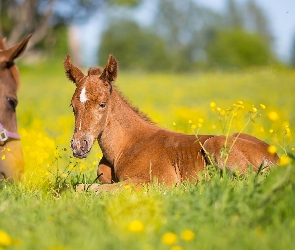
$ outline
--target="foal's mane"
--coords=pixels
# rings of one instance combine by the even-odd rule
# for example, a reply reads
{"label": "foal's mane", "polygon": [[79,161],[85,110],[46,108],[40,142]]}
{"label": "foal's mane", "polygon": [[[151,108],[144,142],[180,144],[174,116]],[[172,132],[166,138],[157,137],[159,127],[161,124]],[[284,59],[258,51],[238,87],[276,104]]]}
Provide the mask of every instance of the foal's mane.
{"label": "foal's mane", "polygon": [[[117,86],[112,83],[112,85],[116,91],[119,95],[120,97],[124,102],[126,104],[137,114],[145,121],[152,124],[155,124],[146,114],[141,111],[136,107],[130,103],[130,102],[122,93]],[[103,72],[103,68],[98,66],[99,67],[92,67],[88,69],[88,76],[93,75],[101,75]]]}
{"label": "foal's mane", "polygon": [[147,114],[146,114],[138,109],[137,107],[132,104],[131,103],[118,88],[116,85],[114,87],[116,91],[124,102],[137,114],[145,121],[151,124],[155,124],[155,122],[151,120],[152,119],[148,117]]}

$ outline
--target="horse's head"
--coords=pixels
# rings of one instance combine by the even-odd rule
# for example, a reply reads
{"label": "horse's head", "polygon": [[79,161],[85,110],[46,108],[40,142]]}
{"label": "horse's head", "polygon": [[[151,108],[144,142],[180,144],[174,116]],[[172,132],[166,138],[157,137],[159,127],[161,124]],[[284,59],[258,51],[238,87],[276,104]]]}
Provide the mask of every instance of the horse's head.
{"label": "horse's head", "polygon": [[71,104],[75,117],[75,125],[74,134],[70,144],[74,156],[80,158],[85,158],[90,151],[94,142],[100,135],[106,126],[110,109],[110,97],[112,93],[112,82],[116,80],[118,69],[117,60],[111,55],[110,55],[105,69],[95,68],[90,68],[86,77],[81,70],[72,64],[68,55],[64,62],[67,78],[76,84],[76,89],[72,98]]}
{"label": "horse's head", "polygon": [[19,72],[13,60],[20,56],[25,50],[31,35],[29,35],[23,40],[9,49],[6,49],[6,39],[0,38],[0,179],[4,178],[10,180],[19,179],[24,169],[24,163],[22,150],[20,142],[20,138],[17,132],[16,107],[18,102],[16,93],[19,85]]}

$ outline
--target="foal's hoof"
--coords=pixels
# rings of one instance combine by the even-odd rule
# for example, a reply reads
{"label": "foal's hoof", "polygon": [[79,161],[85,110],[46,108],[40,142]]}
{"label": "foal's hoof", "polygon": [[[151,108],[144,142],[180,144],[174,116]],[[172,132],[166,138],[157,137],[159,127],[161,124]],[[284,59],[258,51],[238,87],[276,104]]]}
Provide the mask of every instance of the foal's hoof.
{"label": "foal's hoof", "polygon": [[76,191],[76,192],[80,193],[90,191],[96,191],[99,185],[100,186],[99,184],[98,184],[79,184],[75,187]]}
{"label": "foal's hoof", "polygon": [[81,193],[82,193],[84,190],[85,192],[87,187],[85,186],[89,184],[78,184],[78,186],[77,184],[75,188],[76,192]]}

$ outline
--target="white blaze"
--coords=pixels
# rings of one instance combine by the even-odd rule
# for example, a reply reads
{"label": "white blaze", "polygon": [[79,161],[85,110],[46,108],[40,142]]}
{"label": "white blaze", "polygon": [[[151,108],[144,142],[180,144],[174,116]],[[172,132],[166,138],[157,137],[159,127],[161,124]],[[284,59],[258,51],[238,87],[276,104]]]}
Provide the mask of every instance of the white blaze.
{"label": "white blaze", "polygon": [[81,130],[82,120],[80,120],[79,131]]}
{"label": "white blaze", "polygon": [[84,87],[81,92],[80,95],[80,102],[84,103],[85,102],[88,100],[86,94],[86,88]]}

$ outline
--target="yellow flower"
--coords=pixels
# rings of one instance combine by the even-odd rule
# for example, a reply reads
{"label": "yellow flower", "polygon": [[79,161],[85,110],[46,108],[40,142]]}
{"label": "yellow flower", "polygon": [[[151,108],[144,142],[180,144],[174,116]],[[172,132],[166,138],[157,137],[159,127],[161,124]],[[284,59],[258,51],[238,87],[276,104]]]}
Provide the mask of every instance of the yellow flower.
{"label": "yellow flower", "polygon": [[129,189],[130,187],[130,185],[125,185],[124,187],[125,189]]}
{"label": "yellow flower", "polygon": [[199,123],[203,123],[205,121],[201,118],[199,118],[198,121]]}
{"label": "yellow flower", "polygon": [[289,126],[286,126],[285,128],[286,134],[290,134],[291,131],[290,130]]}
{"label": "yellow flower", "polygon": [[261,109],[265,109],[267,107],[263,104],[260,104]]}
{"label": "yellow flower", "polygon": [[4,160],[6,159],[6,156],[4,155],[2,155],[1,159]]}
{"label": "yellow flower", "polygon": [[257,108],[256,108],[253,106],[250,110],[251,113],[256,113],[257,112]]}
{"label": "yellow flower", "polygon": [[144,226],[142,222],[137,220],[133,221],[128,225],[128,230],[135,233],[140,232],[142,232],[144,230]]}
{"label": "yellow flower", "polygon": [[177,246],[173,246],[169,249],[172,250],[182,250],[184,249],[180,246],[176,245]]}
{"label": "yellow flower", "polygon": [[62,175],[61,173],[61,178],[66,178],[67,176],[66,172],[65,174],[64,172]]}
{"label": "yellow flower", "polygon": [[272,146],[268,146],[268,149],[267,149],[270,154],[274,154],[278,151],[277,150],[276,146],[270,145]]}
{"label": "yellow flower", "polygon": [[282,155],[279,160],[278,166],[279,165],[280,166],[284,166],[288,165],[291,161],[290,157],[289,157],[286,155]]}
{"label": "yellow flower", "polygon": [[277,112],[273,111],[272,111],[267,114],[268,118],[272,121],[275,121],[279,119],[279,116]]}
{"label": "yellow flower", "polygon": [[164,234],[161,239],[164,244],[169,245],[175,245],[173,244],[177,243],[178,239],[177,235],[171,232],[168,232]]}
{"label": "yellow flower", "polygon": [[197,127],[198,125],[198,128],[200,128],[202,127],[202,123],[198,123]]}
{"label": "yellow flower", "polygon": [[273,129],[270,129],[269,132],[272,133],[273,133]]}
{"label": "yellow flower", "polygon": [[181,234],[181,238],[186,241],[192,241],[195,237],[195,233],[191,230],[184,230]]}
{"label": "yellow flower", "polygon": [[192,122],[192,120],[189,120],[188,123],[191,124]]}
{"label": "yellow flower", "polygon": [[210,105],[211,109],[212,108],[216,107],[216,103],[215,102],[211,102]]}
{"label": "yellow flower", "polygon": [[8,246],[12,245],[12,239],[9,234],[8,235],[5,231],[1,230],[0,231],[0,246]]}
{"label": "yellow flower", "polygon": [[175,122],[172,123],[174,127],[175,125],[176,127],[176,123]]}
{"label": "yellow flower", "polygon": [[237,101],[238,106],[239,105],[243,105],[243,102],[241,101]]}
{"label": "yellow flower", "polygon": [[196,125],[192,125],[191,127],[192,129],[196,129]]}

